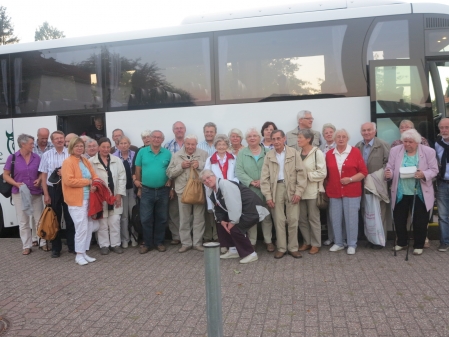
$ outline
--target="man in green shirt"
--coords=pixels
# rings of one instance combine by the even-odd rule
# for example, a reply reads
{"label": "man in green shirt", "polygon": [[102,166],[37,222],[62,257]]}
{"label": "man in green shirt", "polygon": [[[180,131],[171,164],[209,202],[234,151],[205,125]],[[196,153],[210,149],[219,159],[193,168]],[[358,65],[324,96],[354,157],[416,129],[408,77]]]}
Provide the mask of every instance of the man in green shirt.
{"label": "man in green shirt", "polygon": [[151,141],[150,146],[142,148],[138,153],[135,164],[136,169],[135,173],[136,177],[134,181],[135,185],[142,188],[140,215],[143,231],[144,244],[140,249],[141,254],[146,253],[156,247],[159,252],[167,251],[164,245],[165,231],[168,218],[169,193],[171,183],[166,174],[166,170],[170,162],[172,155],[170,151],[160,146],[164,140],[164,136],[161,131],[156,130],[150,133]]}

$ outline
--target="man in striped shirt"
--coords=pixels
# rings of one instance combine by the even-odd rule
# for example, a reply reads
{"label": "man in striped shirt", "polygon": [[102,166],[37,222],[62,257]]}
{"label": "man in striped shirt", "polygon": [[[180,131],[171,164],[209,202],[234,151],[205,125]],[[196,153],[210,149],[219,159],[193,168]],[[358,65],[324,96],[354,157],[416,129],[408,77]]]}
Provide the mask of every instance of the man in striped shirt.
{"label": "man in striped shirt", "polygon": [[[69,156],[67,148],[64,147],[65,139],[63,131],[54,131],[50,137],[54,147],[43,154],[41,160],[39,168],[39,172],[42,172],[42,187],[44,194],[44,201],[45,205],[50,205],[56,214],[59,224],[61,223],[62,213],[64,213],[64,217],[66,228],[66,236],[69,253],[75,253],[74,241],[75,231],[74,224],[70,216],[67,205],[64,201],[60,180],[58,183],[52,183],[47,180],[55,170],[58,169],[58,174],[60,177],[60,169],[64,160]],[[52,258],[58,258],[62,249],[61,236],[61,231],[58,231],[56,238],[52,242]]]}

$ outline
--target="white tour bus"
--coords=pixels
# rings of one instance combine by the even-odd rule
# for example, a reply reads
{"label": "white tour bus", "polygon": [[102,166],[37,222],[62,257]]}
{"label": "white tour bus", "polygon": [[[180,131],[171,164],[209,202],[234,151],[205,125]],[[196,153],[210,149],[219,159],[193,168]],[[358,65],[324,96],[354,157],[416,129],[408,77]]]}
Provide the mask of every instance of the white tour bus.
{"label": "white tour bus", "polygon": [[[299,110],[310,109],[315,119],[312,127],[320,132],[323,124],[331,123],[350,132],[352,145],[361,139],[359,127],[365,121],[377,121],[379,137],[389,142],[399,138],[398,124],[404,118],[412,120],[420,133],[432,142],[436,136],[435,121],[445,115],[448,104],[449,58],[449,6],[438,4],[401,3],[397,1],[339,0],[187,18],[180,26],[150,30],[0,46],[0,162],[2,169],[8,155],[17,148],[16,139],[20,133],[35,135],[39,127],[81,134],[90,127],[94,116],[103,117],[108,137],[114,128],[121,128],[135,145],[141,146],[140,132],[146,129],[163,131],[167,141],[173,138],[172,124],[179,120],[186,124],[188,134],[195,134],[202,140],[202,127],[207,122],[217,123],[219,133],[227,133],[236,126],[244,132],[251,126],[261,127],[265,121],[273,121],[280,130],[289,131],[297,126],[296,116]],[[17,225],[16,215],[8,199],[1,196],[0,229]]]}

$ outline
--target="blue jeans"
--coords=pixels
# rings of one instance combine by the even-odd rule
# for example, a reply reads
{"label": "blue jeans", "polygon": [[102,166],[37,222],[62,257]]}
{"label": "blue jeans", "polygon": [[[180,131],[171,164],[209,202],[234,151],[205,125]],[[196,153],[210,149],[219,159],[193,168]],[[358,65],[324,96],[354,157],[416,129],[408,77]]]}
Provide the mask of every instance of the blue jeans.
{"label": "blue jeans", "polygon": [[440,235],[440,243],[443,244],[449,245],[449,184],[438,180],[437,204],[438,208],[438,212]]}
{"label": "blue jeans", "polygon": [[156,246],[163,245],[165,237],[165,232],[168,219],[169,193],[169,187],[164,187],[157,189],[150,188],[143,186],[140,205],[140,216],[143,232],[144,245],[150,248]]}

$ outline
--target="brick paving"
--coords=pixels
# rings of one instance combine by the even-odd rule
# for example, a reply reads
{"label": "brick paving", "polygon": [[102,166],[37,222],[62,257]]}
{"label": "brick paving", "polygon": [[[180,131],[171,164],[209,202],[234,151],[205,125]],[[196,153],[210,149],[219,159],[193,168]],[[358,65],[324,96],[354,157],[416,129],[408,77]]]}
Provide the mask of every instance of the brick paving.
{"label": "brick paving", "polygon": [[[399,252],[395,258],[390,249],[375,251],[359,246],[356,255],[350,257],[343,251],[331,254],[326,248],[314,257],[304,253],[304,258],[298,260],[289,256],[277,261],[258,244],[259,261],[246,265],[240,265],[237,260],[221,260],[224,336],[308,336],[343,336],[427,336],[449,336],[449,254],[436,251],[438,242],[433,240],[422,256],[411,256],[408,262],[404,261],[405,252]],[[166,253],[153,251],[141,256],[136,248],[128,248],[122,256],[112,253],[102,257],[97,246],[92,247],[90,255],[97,258],[97,262],[84,266],[75,265],[74,256],[67,254],[65,245],[60,259],[50,259],[50,253],[34,250],[30,256],[21,256],[21,244],[19,239],[0,239],[0,316],[9,320],[11,327],[5,336],[68,336],[72,337],[105,336],[207,336],[203,253],[192,251],[182,254],[177,253],[177,247],[169,246]]]}

